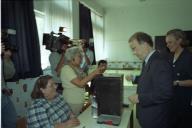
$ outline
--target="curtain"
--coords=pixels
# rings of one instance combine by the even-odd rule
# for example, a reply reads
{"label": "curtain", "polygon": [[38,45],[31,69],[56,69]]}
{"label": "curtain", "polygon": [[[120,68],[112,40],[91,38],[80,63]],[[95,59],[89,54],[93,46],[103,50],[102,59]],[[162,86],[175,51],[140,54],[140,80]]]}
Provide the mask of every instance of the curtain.
{"label": "curtain", "polygon": [[79,4],[80,8],[79,6],[79,12],[80,22],[79,20],[80,26],[80,38],[82,39],[86,39],[88,42],[90,38],[93,38],[93,34],[92,27],[91,18],[90,9],[86,7],[82,4]]}
{"label": "curtain", "polygon": [[95,49],[95,53],[96,61],[98,61],[102,59],[106,59],[106,56],[104,52],[104,43],[103,28],[103,17],[98,15],[95,13],[91,11],[91,18],[93,30],[93,36]]}
{"label": "curtain", "polygon": [[[91,19],[91,13],[90,9],[83,5],[84,4],[79,4],[79,16],[80,20],[79,22],[80,26],[79,24],[80,28],[80,39],[85,39],[89,42],[91,38],[92,40],[93,36],[93,31]],[[95,55],[95,50],[94,45],[89,45],[89,48],[93,51],[94,55],[94,59],[92,64],[96,64]]]}
{"label": "curtain", "polygon": [[22,0],[24,1],[18,0],[14,0],[16,1],[10,0],[3,0],[2,3],[2,29],[8,29],[8,28],[16,30],[16,34],[15,35],[11,35],[9,36],[13,38],[10,38],[9,43],[17,46],[18,50],[17,52],[13,54],[13,59],[15,66],[16,70],[16,74],[14,78],[14,80],[36,77],[42,74],[40,52],[39,42],[37,29],[34,11],[33,10],[33,1],[31,0]]}

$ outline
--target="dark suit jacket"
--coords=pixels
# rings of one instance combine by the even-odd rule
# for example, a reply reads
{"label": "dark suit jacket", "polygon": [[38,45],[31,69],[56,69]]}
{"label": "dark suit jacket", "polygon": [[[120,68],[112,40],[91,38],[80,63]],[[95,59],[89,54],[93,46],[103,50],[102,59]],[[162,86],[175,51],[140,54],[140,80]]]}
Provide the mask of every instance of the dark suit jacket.
{"label": "dark suit jacket", "polygon": [[139,102],[137,105],[137,115],[140,125],[141,123],[142,128],[166,128],[170,127],[170,122],[171,124],[170,117],[171,112],[170,109],[171,102],[172,100],[173,92],[172,88],[173,84],[173,77],[172,68],[170,64],[170,63],[161,57],[161,56],[157,51],[152,54],[147,63],[142,71],[138,81],[137,93],[138,93]]}
{"label": "dark suit jacket", "polygon": [[[173,114],[174,114],[173,118],[174,128],[192,128],[192,106],[190,105],[192,98],[192,87],[178,86],[174,86],[174,95],[173,110]],[[173,63],[174,80],[191,80],[192,78],[192,53],[191,53],[186,49],[184,49],[177,60]],[[171,62],[173,62],[172,60]]]}

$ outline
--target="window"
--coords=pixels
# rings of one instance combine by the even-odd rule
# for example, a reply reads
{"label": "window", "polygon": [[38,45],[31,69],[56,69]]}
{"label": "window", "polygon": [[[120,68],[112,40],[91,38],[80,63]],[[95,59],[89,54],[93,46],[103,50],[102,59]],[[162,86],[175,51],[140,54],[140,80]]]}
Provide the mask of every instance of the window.
{"label": "window", "polygon": [[44,30],[43,32],[45,25],[44,27],[45,20],[44,22],[45,16],[43,13],[36,10],[35,9],[36,20],[38,31],[38,33],[40,45],[41,61],[41,65],[43,70],[44,69],[48,67],[49,66],[50,66],[49,60],[49,56],[50,52],[49,50],[45,49],[45,47],[46,46],[42,45],[43,37]]}

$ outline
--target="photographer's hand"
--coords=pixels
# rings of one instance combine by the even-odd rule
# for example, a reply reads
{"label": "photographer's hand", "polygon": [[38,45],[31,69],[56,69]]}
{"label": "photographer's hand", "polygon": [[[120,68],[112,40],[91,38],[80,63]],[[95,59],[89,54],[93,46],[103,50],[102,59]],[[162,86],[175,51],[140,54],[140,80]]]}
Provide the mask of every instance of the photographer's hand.
{"label": "photographer's hand", "polygon": [[12,89],[4,88],[3,87],[2,92],[3,94],[9,96],[11,96],[13,92],[13,90]]}
{"label": "photographer's hand", "polygon": [[83,45],[82,47],[83,53],[86,54],[86,49]]}
{"label": "photographer's hand", "polygon": [[1,44],[1,54],[4,53],[5,49],[5,46],[3,42]]}

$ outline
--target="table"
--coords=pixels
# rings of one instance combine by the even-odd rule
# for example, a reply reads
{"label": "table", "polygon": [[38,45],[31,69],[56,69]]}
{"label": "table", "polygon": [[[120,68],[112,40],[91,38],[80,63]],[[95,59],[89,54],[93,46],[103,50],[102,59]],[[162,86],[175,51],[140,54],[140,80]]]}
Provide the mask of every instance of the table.
{"label": "table", "polygon": [[79,128],[128,128],[126,127],[130,126],[130,128],[133,128],[133,105],[131,105],[127,108],[123,108],[123,114],[122,112],[121,122],[119,126],[115,126],[103,124],[99,124],[97,123],[97,119],[92,118],[91,111],[91,106],[88,107],[83,113],[78,116],[78,120],[79,119],[81,123],[80,126],[76,127]]}

